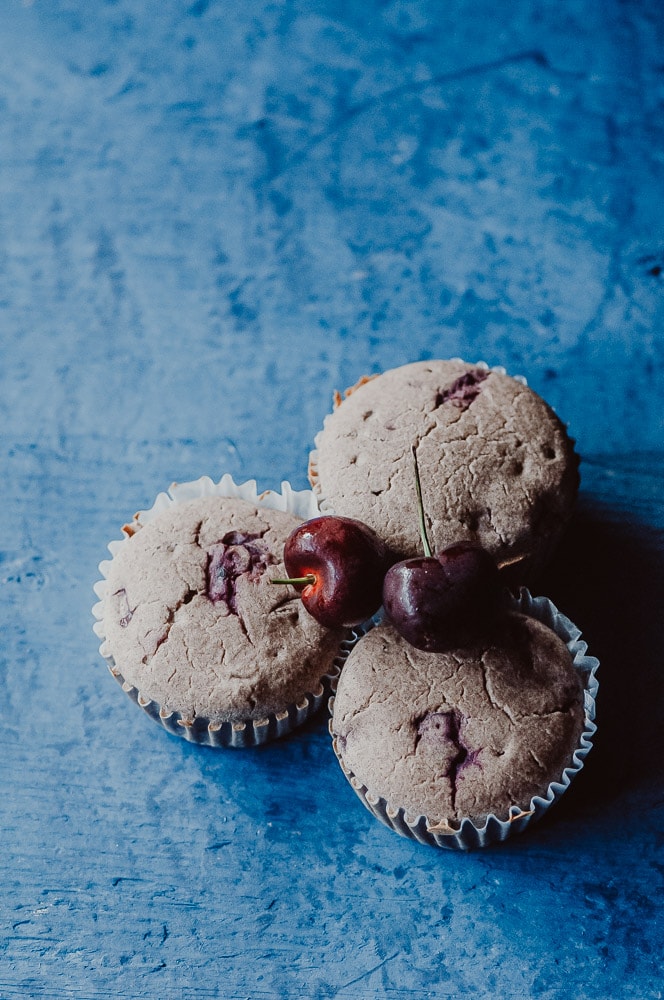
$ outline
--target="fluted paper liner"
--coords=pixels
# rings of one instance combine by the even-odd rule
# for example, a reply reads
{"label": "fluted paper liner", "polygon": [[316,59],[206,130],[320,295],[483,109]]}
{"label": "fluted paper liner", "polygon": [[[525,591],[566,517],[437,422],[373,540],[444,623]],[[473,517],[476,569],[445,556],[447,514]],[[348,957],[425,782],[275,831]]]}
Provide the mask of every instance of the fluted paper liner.
{"label": "fluted paper liner", "polygon": [[[335,689],[341,667],[352,646],[351,640],[342,643],[337,657],[327,672],[322,675],[315,690],[304,692],[298,702],[285,706],[283,711],[269,714],[266,718],[237,721],[215,721],[200,715],[191,720],[177,711],[169,712],[124,679],[106,639],[103,617],[103,599],[107,590],[107,574],[112,560],[103,560],[98,567],[103,579],[95,583],[94,590],[99,600],[92,609],[95,618],[94,631],[101,640],[100,652],[106,661],[111,673],[134,702],[170,733],[203,745],[240,748],[260,745],[286,734],[301,725],[325,703]],[[189,482],[172,484],[168,491],[159,493],[152,507],[134,515],[134,524],[126,527],[126,533],[132,534],[171,506],[201,497],[214,496],[243,499],[258,506],[287,512],[306,520],[316,516],[320,513],[315,496],[311,490],[295,491],[287,481],[282,482],[280,492],[268,490],[258,494],[254,479],[237,485],[227,473],[216,483],[208,476]],[[112,558],[127,542],[127,538],[111,541],[108,546]]]}
{"label": "fluted paper liner", "polygon": [[[512,609],[535,618],[552,629],[566,644],[573,659],[573,664],[583,681],[584,726],[569,765],[565,767],[559,779],[549,785],[545,795],[536,795],[527,803],[514,804],[509,811],[507,819],[502,819],[490,813],[480,827],[468,817],[451,825],[444,823],[435,824],[425,816],[411,816],[396,803],[391,803],[370,791],[343,762],[330,720],[334,751],[345,775],[359,798],[374,816],[391,829],[403,836],[433,846],[462,850],[469,850],[503,841],[516,832],[520,832],[544,814],[561,796],[581,769],[590,750],[595,732],[595,704],[598,688],[596,673],[600,662],[594,657],[587,655],[587,644],[581,640],[581,631],[545,597],[533,597],[524,587],[518,597],[513,599]],[[333,696],[330,701],[330,712],[335,704]]]}

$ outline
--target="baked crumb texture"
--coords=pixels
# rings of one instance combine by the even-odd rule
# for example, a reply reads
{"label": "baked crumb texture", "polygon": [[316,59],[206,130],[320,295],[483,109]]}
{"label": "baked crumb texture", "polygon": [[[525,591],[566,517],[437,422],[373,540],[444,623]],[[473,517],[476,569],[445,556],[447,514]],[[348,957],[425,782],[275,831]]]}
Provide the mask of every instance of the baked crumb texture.
{"label": "baked crumb texture", "polygon": [[310,464],[311,483],[327,509],[365,521],[401,556],[421,554],[411,447],[416,448],[429,536],[436,550],[462,539],[476,540],[500,559],[527,555],[535,571],[545,562],[570,517],[578,486],[578,460],[563,424],[548,405],[522,382],[499,372],[453,360],[411,363],[359,384],[326,419]]}
{"label": "baked crumb texture", "polygon": [[258,507],[239,499],[208,497],[173,505],[125,540],[109,566],[103,608],[103,622],[106,641],[103,651],[113,659],[112,670],[143,705],[152,701],[163,719],[177,712],[179,727],[195,727],[199,718],[215,727],[225,722],[240,728],[249,720],[262,721],[272,713],[283,714],[313,694],[322,699],[321,680],[333,667],[345,633],[324,629],[305,611],[294,588],[272,586],[269,578],[286,575],[282,560],[284,541],[300,519],[284,512]]}
{"label": "baked crumb texture", "polygon": [[393,815],[401,808],[410,818],[426,817],[428,830],[454,831],[465,817],[480,828],[491,813],[503,820],[529,814],[532,797],[545,794],[550,783],[559,779],[571,761],[584,725],[584,686],[566,645],[549,627],[525,615],[510,613],[491,640],[482,646],[439,654],[424,653],[407,644],[387,622],[370,631],[354,648],[344,668],[335,698],[331,728],[341,763],[367,791],[369,799],[384,798]]}

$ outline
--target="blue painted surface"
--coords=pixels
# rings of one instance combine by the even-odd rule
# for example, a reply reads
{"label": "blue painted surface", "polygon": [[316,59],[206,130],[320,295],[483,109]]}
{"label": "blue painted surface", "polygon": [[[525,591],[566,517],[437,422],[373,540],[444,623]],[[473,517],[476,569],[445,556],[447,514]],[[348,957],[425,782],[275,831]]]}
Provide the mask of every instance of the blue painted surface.
{"label": "blue painted surface", "polygon": [[[0,7],[0,427],[1,742],[0,995],[47,997],[497,997],[654,998],[663,996],[664,646],[664,293],[662,8],[658,3],[517,0],[504,10],[483,2],[227,2],[6,0]],[[335,390],[367,373],[420,358],[455,355],[497,363],[526,376],[569,423],[584,460],[580,513],[542,588],[579,624],[602,662],[598,743],[577,783],[539,828],[499,849],[461,857],[411,844],[377,825],[354,797],[331,754],[324,717],[279,745],[244,753],[211,752],[166,736],[122,696],[97,654],[90,613],[97,564],[123,521],[171,482],[211,474],[305,487],[307,454]]]}

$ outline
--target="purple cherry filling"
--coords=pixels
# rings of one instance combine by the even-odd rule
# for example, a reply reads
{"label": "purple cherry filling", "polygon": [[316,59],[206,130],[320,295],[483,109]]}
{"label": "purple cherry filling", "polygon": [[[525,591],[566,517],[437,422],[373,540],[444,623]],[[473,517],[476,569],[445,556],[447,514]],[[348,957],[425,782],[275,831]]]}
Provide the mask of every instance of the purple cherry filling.
{"label": "purple cherry filling", "polygon": [[236,592],[238,579],[242,576],[247,576],[251,579],[256,579],[274,560],[260,534],[247,534],[236,531],[231,531],[209,549],[206,592],[210,600],[216,603],[222,602],[227,606],[229,613],[239,615]]}
{"label": "purple cherry filling", "polygon": [[449,754],[445,776],[450,779],[453,807],[455,803],[458,782],[464,770],[473,765],[482,768],[478,758],[482,751],[481,749],[472,750],[464,741],[462,730],[464,717],[460,712],[453,710],[448,712],[436,712],[425,714],[417,723],[417,744],[422,742],[432,748],[436,748],[447,758]]}
{"label": "purple cherry filling", "polygon": [[438,391],[435,401],[435,408],[448,402],[463,411],[467,409],[480,393],[480,385],[487,377],[489,372],[478,369],[463,374],[446,389]]}

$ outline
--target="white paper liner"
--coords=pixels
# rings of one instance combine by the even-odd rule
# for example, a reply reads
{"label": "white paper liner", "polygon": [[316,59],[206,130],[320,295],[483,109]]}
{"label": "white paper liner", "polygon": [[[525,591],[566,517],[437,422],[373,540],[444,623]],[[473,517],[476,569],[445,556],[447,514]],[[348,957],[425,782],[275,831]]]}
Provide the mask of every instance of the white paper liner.
{"label": "white paper liner", "polygon": [[[125,680],[113,656],[105,635],[103,616],[103,599],[107,591],[107,577],[112,560],[103,560],[98,567],[103,578],[93,586],[99,600],[92,609],[95,620],[93,629],[101,641],[100,652],[108,664],[111,673],[133,701],[166,730],[190,741],[209,746],[242,748],[260,745],[285,735],[302,724],[324,704],[335,689],[341,667],[353,644],[352,639],[341,643],[339,653],[314,690],[303,693],[298,702],[285,707],[283,711],[269,714],[266,718],[219,722],[201,716],[191,719],[176,711],[170,712]],[[281,492],[268,490],[258,494],[254,479],[237,485],[228,473],[216,483],[208,476],[189,482],[172,484],[168,491],[159,493],[152,507],[134,515],[134,530],[138,530],[171,506],[201,497],[216,496],[242,499],[258,506],[287,512],[306,520],[321,514],[312,490],[295,491],[286,480],[281,485]],[[113,558],[127,542],[126,538],[109,542],[108,548]]]}
{"label": "white paper liner", "polygon": [[[552,536],[547,540],[539,538],[537,551],[522,559],[519,566],[520,579],[530,583],[541,570],[549,561],[558,544],[558,536]],[[332,503],[324,496],[320,483],[318,471],[318,447],[331,413],[324,418],[322,429],[314,437],[314,448],[310,451],[308,463],[308,477],[317,501],[321,513],[330,514],[336,514]],[[504,366],[492,366],[481,360],[473,364],[474,368],[503,375],[509,375]],[[523,375],[512,375],[513,380],[525,386],[529,383]],[[568,435],[574,458],[579,466],[579,457],[575,450],[575,440]],[[456,363],[469,364],[465,360],[457,357],[446,360]]]}
{"label": "white paper liner", "polygon": [[[466,851],[504,841],[514,833],[523,831],[530,823],[540,818],[561,796],[582,768],[596,731],[595,718],[595,705],[598,688],[596,673],[599,666],[597,658],[587,655],[587,644],[580,639],[581,631],[545,597],[534,597],[523,587],[518,597],[513,598],[512,609],[535,618],[552,629],[566,644],[573,658],[573,664],[582,678],[584,699],[584,726],[570,764],[564,769],[560,779],[550,784],[545,795],[536,795],[525,805],[515,805],[510,808],[508,820],[500,819],[494,814],[489,814],[483,825],[478,826],[469,818],[465,818],[444,830],[435,830],[433,822],[424,816],[410,817],[404,809],[389,803],[382,797],[372,794],[343,762],[333,732],[332,717],[329,724],[335,754],[349,783],[368,810],[386,826],[403,836],[432,846]],[[333,711],[334,701],[334,696],[330,700],[330,716]]]}

